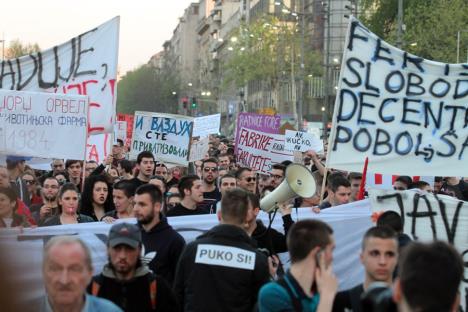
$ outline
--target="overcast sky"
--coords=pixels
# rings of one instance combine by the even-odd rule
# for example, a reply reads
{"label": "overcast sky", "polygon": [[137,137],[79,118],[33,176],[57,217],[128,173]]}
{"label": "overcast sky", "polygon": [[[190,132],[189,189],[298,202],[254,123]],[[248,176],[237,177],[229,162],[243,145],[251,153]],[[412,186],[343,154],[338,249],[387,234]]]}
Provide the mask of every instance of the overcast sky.
{"label": "overcast sky", "polygon": [[172,32],[175,28],[186,7],[192,2],[199,1],[181,0],[79,0],[74,1],[66,0],[12,0],[3,2],[0,11],[0,41],[4,37],[7,42],[13,39],[18,39],[25,43],[38,43],[41,49],[46,49],[64,42],[79,34],[91,29],[118,15],[121,17],[120,27],[119,68],[122,74],[127,71],[147,62],[151,56],[162,50],[162,44],[172,36]]}

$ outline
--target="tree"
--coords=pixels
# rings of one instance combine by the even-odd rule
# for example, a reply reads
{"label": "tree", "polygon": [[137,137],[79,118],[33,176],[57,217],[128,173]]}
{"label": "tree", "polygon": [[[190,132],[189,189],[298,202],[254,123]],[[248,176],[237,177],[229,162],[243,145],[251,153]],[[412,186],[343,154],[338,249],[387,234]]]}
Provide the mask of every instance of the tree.
{"label": "tree", "polygon": [[16,39],[11,41],[8,48],[6,49],[5,54],[5,59],[11,59],[16,58],[38,52],[40,51],[40,46],[36,43],[32,44],[30,43],[26,44],[22,43],[19,39]]}
{"label": "tree", "polygon": [[[468,33],[465,32],[468,28],[466,21],[468,20],[468,7],[465,0],[407,0],[403,2],[404,4],[404,13],[403,18],[406,30],[403,35],[403,49],[419,56],[432,60],[450,63],[456,61],[457,32],[460,31],[466,41]],[[397,31],[397,14],[398,0],[361,0],[362,12],[362,21],[369,29],[391,44],[395,44]]]}
{"label": "tree", "polygon": [[[179,80],[177,74],[165,69],[164,70],[148,65],[143,65],[132,71],[127,72],[118,84],[117,93],[117,112],[133,114],[137,110],[149,111],[153,112],[176,113],[178,105],[177,94],[179,94]],[[172,94],[176,91],[176,95]]]}

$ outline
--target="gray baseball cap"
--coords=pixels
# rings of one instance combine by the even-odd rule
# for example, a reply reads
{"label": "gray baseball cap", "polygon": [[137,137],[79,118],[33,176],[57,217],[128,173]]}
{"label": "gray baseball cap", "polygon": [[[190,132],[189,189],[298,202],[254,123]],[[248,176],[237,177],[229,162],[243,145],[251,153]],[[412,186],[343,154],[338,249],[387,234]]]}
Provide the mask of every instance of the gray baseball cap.
{"label": "gray baseball cap", "polygon": [[112,226],[109,233],[108,240],[108,246],[113,247],[122,244],[129,246],[133,248],[137,248],[141,243],[141,232],[137,225],[126,223],[119,223]]}

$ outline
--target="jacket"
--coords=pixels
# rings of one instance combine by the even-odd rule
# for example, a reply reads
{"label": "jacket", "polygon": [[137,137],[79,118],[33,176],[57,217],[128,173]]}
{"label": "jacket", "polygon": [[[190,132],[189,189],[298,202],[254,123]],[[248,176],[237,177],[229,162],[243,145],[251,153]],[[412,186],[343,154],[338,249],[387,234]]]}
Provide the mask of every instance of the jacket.
{"label": "jacket", "polygon": [[[125,311],[139,311],[143,312],[148,311],[177,311],[178,308],[172,290],[164,279],[153,274],[146,265],[142,265],[137,268],[134,277],[129,280],[118,280],[113,271],[107,264],[103,269],[102,273],[93,277],[93,281],[88,288],[88,292],[101,298],[104,298],[113,302]],[[154,291],[151,286],[152,282],[155,286]]]}
{"label": "jacket", "polygon": [[147,232],[142,227],[142,244],[143,242],[145,256],[143,262],[147,263],[150,269],[156,274],[164,278],[172,286],[175,274],[177,263],[185,245],[185,241],[183,237],[172,228],[168,223],[167,218],[160,216],[160,222],[149,231]]}
{"label": "jacket", "polygon": [[291,215],[287,215],[282,217],[284,230],[285,234],[279,232],[273,228],[267,228],[261,220],[256,220],[257,226],[252,234],[252,238],[256,241],[258,248],[267,249],[271,255],[286,252],[288,251],[286,243],[286,237],[289,230],[295,222],[292,219]]}
{"label": "jacket", "polygon": [[260,287],[269,280],[267,257],[255,249],[252,240],[242,228],[232,225],[222,224],[215,227],[189,244],[184,251],[179,262],[174,287],[175,293],[180,306],[186,311],[251,311],[255,304]]}

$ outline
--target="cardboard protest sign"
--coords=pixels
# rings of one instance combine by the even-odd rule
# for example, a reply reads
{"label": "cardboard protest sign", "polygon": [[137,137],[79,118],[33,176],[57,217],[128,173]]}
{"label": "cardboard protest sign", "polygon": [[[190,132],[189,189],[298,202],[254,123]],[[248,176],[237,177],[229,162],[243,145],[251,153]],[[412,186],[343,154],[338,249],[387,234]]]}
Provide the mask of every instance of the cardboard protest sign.
{"label": "cardboard protest sign", "polygon": [[[400,191],[370,190],[369,193],[373,215],[376,218],[385,211],[390,210],[397,212],[401,217],[404,225],[404,232],[412,237],[412,239],[422,241],[443,240],[453,244],[465,259],[468,252],[468,202],[461,201],[456,198],[443,195],[436,195],[429,193],[423,194],[412,191]],[[464,277],[462,284],[462,291],[466,293],[468,289],[468,283]],[[466,308],[468,299],[463,295],[462,305]]]}
{"label": "cardboard protest sign", "polygon": [[91,161],[91,160],[95,161],[100,164],[104,162],[108,155],[112,153],[112,145],[113,141],[112,140],[111,135],[106,133],[107,134],[101,134],[89,136],[86,145],[86,161]]}
{"label": "cardboard protest sign", "polygon": [[116,117],[118,121],[125,121],[127,124],[126,141],[125,139],[124,143],[126,147],[130,147],[131,143],[132,136],[133,130],[134,116],[132,115],[127,114],[117,113]]}
{"label": "cardboard protest sign", "polygon": [[130,157],[134,160],[141,151],[148,151],[152,152],[156,159],[161,162],[179,164],[184,166],[188,165],[190,141],[193,128],[193,118],[186,116],[137,111],[135,114],[133,134]]}
{"label": "cardboard protest sign", "polygon": [[125,121],[116,121],[114,127],[114,144],[116,144],[118,139],[122,140],[125,144],[127,137],[127,122]]}
{"label": "cardboard protest sign", "polygon": [[[58,158],[83,159],[85,153],[88,109],[89,99],[85,96],[32,92],[0,90],[0,154],[40,157],[45,158]],[[72,137],[74,144],[69,144]]]}
{"label": "cardboard protest sign", "polygon": [[202,139],[191,144],[189,162],[193,162],[198,160],[202,160],[208,152],[209,150],[209,138],[207,137],[202,138]]}
{"label": "cardboard protest sign", "polygon": [[193,134],[191,135],[194,137],[199,137],[197,136],[203,137],[207,136],[211,134],[218,134],[220,128],[221,114],[216,114],[212,115],[204,116],[200,117],[196,117],[194,120]]}
{"label": "cardboard protest sign", "polygon": [[5,89],[79,95],[89,95],[89,133],[112,133],[115,113],[117,64],[119,29],[119,16],[111,20],[80,35],[71,39],[67,42],[47,50],[21,57],[16,59],[4,60],[0,62],[0,87]]}
{"label": "cardboard protest sign", "polygon": [[240,165],[248,167],[255,171],[263,173],[270,173],[273,164],[281,162],[285,160],[289,160],[293,161],[294,157],[292,152],[284,150],[284,135],[277,134],[279,130],[280,122],[280,116],[262,115],[247,113],[240,113],[238,119],[236,133],[236,151],[237,161]]}
{"label": "cardboard protest sign", "polygon": [[335,105],[327,166],[338,169],[361,172],[365,158],[369,158],[368,171],[386,174],[425,175],[444,176],[468,176],[468,142],[468,80],[466,76],[466,64],[447,64],[426,60],[398,49],[383,41],[352,17],[348,31]]}
{"label": "cardboard protest sign", "polygon": [[304,132],[298,131],[286,130],[285,135],[285,150],[290,151],[298,151],[303,152],[308,150],[312,150],[316,152],[320,152],[323,151],[323,143],[320,139],[316,137],[311,133]]}

